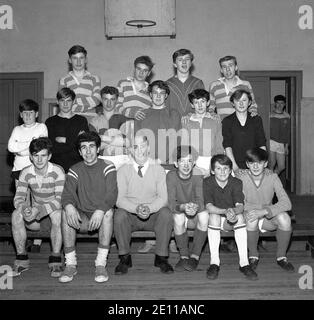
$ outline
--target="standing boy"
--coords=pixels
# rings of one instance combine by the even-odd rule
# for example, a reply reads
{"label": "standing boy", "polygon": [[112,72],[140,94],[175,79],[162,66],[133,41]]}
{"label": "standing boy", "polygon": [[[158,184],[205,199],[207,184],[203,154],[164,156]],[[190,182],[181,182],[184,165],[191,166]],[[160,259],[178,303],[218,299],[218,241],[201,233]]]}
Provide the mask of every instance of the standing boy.
{"label": "standing boy", "polygon": [[170,89],[169,97],[167,101],[167,104],[171,109],[175,109],[179,113],[181,117],[193,112],[188,96],[189,93],[196,89],[204,89],[204,84],[202,80],[191,75],[191,70],[192,64],[194,57],[193,53],[187,49],[179,49],[173,53],[172,57],[173,63],[175,70],[175,75],[167,80],[167,83]]}
{"label": "standing boy", "polygon": [[[208,212],[204,210],[203,187],[203,179],[201,175],[193,174],[193,170],[197,156],[195,149],[190,146],[182,146],[177,146],[176,153],[176,160],[175,165],[178,170],[168,172],[167,177],[168,202],[170,210],[173,214],[174,224],[174,233],[178,249],[179,247],[180,258],[175,267],[175,271],[195,271],[198,265],[202,249],[207,237],[208,219]],[[195,229],[194,234],[192,251],[190,256],[188,246],[189,238],[187,233],[187,229]]]}
{"label": "standing boy", "polygon": [[100,100],[100,91],[101,85],[100,78],[96,75],[92,75],[87,69],[87,52],[85,48],[79,45],[74,45],[69,49],[68,54],[68,63],[70,68],[70,72],[65,76],[59,80],[59,85],[58,90],[64,87],[67,87],[74,91],[76,95],[76,100],[72,107],[73,112],[76,113],[91,117],[96,116],[95,107],[99,104]]}
{"label": "standing boy", "polygon": [[[57,165],[50,162],[52,146],[51,141],[46,137],[41,137],[31,141],[29,149],[31,165],[23,169],[17,182],[17,188],[14,200],[14,205],[15,209],[12,215],[12,232],[14,241],[16,248],[16,258],[13,271],[11,276],[18,276],[24,271],[28,270],[30,266],[30,261],[26,252],[25,245],[27,237],[26,230],[38,231],[42,228],[51,228],[51,240],[52,252],[49,258],[48,265],[50,269],[52,277],[59,277],[61,272],[61,257],[60,252],[62,243],[61,228],[61,197],[64,185],[65,178],[63,169]],[[31,202],[28,201],[28,192],[30,192]],[[51,222],[49,226],[49,218]]]}
{"label": "standing boy", "polygon": [[[246,151],[246,162],[248,169],[239,171],[237,177],[243,181],[243,190],[245,197],[244,212],[247,224],[248,243],[249,255],[249,262],[253,269],[257,267],[259,260],[257,245],[259,237],[259,229],[261,232],[270,231],[276,231],[277,247],[277,264],[284,270],[290,272],[294,272],[294,267],[287,259],[286,255],[292,232],[290,215],[286,212],[291,210],[291,202],[283,187],[278,175],[267,168],[268,153],[264,150],[259,148],[254,148]],[[272,200],[275,193],[279,202],[272,204]]]}
{"label": "standing boy", "polygon": [[99,242],[97,256],[95,262],[95,280],[97,283],[108,281],[109,278],[106,266],[113,226],[113,207],[116,203],[117,193],[116,171],[115,166],[111,163],[98,159],[98,154],[101,141],[97,133],[93,132],[79,134],[77,141],[77,147],[83,160],[71,167],[66,177],[66,181],[64,191],[62,195],[62,205],[64,209],[62,212],[62,231],[64,243],[65,261],[66,268],[58,280],[64,283],[72,281],[77,272],[77,263],[75,246],[76,232],[93,232],[98,231]]}
{"label": "standing boy", "polygon": [[240,79],[238,75],[239,70],[238,69],[237,61],[236,57],[232,56],[226,56],[219,59],[220,70],[222,77],[215,81],[211,83],[209,88],[210,98],[210,105],[209,110],[211,113],[216,112],[220,116],[222,121],[227,115],[234,113],[234,109],[230,101],[230,97],[234,91],[239,89],[243,89],[247,91],[251,94],[252,98],[252,102],[250,106],[249,111],[253,117],[257,114],[257,105],[255,101],[253,92],[251,84],[247,81]]}
{"label": "standing boy", "polygon": [[80,133],[89,131],[88,123],[85,117],[73,113],[72,108],[76,96],[74,91],[69,88],[63,88],[58,91],[56,95],[59,107],[59,113],[47,119],[46,123],[48,130],[48,135],[53,144],[52,156],[51,161],[63,167],[64,171],[67,172],[71,166],[82,160],[76,148],[76,142],[77,138]]}

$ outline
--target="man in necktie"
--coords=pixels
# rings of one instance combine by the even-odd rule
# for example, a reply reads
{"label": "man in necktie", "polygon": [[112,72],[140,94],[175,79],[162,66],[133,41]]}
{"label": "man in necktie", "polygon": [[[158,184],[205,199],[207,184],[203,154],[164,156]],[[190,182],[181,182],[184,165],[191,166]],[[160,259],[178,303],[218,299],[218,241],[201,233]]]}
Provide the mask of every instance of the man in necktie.
{"label": "man in necktie", "polygon": [[173,268],[168,262],[168,246],[173,226],[173,221],[171,213],[167,205],[168,200],[167,196],[166,177],[165,170],[154,160],[148,158],[149,146],[147,137],[142,135],[136,135],[131,152],[130,161],[122,166],[117,172],[118,190],[117,209],[114,216],[114,233],[118,245],[119,251],[120,262],[115,269],[115,274],[125,274],[132,265],[130,250],[131,232],[139,230],[154,231],[156,235],[155,266],[160,268],[161,272],[166,273],[173,273]]}

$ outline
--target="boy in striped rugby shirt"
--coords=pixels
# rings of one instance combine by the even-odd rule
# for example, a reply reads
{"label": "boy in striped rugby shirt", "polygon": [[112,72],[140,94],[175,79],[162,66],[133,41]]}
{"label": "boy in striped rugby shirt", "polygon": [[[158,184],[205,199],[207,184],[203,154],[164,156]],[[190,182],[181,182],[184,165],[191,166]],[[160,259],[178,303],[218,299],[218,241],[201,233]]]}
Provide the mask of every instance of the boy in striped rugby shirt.
{"label": "boy in striped rugby shirt", "polygon": [[75,45],[69,49],[68,54],[69,58],[68,59],[69,66],[71,71],[67,75],[63,77],[59,80],[59,86],[58,90],[64,87],[68,87],[74,91],[76,95],[76,99],[71,110],[75,113],[90,117],[96,116],[95,107],[99,104],[101,100],[100,93],[101,83],[100,78],[96,75],[91,74],[86,68],[87,64],[87,52],[85,48],[79,45]]}
{"label": "boy in striped rugby shirt", "polygon": [[118,192],[117,188],[116,169],[114,165],[108,161],[98,159],[101,140],[98,134],[94,132],[87,132],[79,135],[77,141],[77,147],[83,160],[70,168],[67,174],[62,200],[63,211],[62,212],[62,231],[64,246],[66,268],[58,280],[63,283],[70,282],[77,273],[77,263],[75,246],[76,232],[93,232],[98,231],[99,238],[98,251],[95,263],[95,281],[100,283],[109,280],[106,266],[113,226],[113,207],[116,202]]}
{"label": "boy in striped rugby shirt", "polygon": [[[59,277],[61,273],[61,257],[60,252],[62,243],[61,228],[61,195],[64,187],[65,177],[63,169],[59,166],[50,162],[52,145],[51,141],[46,137],[41,137],[31,141],[29,148],[30,157],[32,164],[22,170],[17,183],[17,188],[14,200],[14,205],[15,209],[12,215],[12,232],[17,252],[13,270],[11,276],[17,276],[29,269],[30,263],[25,247],[27,235],[26,228],[33,231],[37,231],[41,228],[50,228],[49,223],[47,227],[47,222],[51,221],[51,238],[52,252],[50,256],[48,265],[50,269],[52,277]],[[27,199],[27,193],[30,189],[31,201],[31,205]]]}

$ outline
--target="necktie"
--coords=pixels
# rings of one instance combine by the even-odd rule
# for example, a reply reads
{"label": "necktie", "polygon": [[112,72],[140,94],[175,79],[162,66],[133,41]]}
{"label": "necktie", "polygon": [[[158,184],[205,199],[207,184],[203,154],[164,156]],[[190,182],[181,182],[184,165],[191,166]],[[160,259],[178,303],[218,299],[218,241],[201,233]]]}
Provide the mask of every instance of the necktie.
{"label": "necktie", "polygon": [[138,175],[141,177],[143,177],[142,171],[141,170],[144,166],[139,165],[138,168]]}

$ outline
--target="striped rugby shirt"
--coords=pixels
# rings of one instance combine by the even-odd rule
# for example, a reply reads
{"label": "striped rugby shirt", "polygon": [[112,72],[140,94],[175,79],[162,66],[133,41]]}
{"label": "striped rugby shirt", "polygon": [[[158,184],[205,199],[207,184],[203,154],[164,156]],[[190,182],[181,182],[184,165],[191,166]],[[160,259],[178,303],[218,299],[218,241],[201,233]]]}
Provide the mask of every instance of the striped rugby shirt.
{"label": "striped rugby shirt", "polygon": [[18,179],[16,193],[14,199],[14,207],[17,209],[23,209],[29,205],[27,201],[27,191],[30,190],[31,196],[31,203],[32,207],[36,207],[40,210],[36,220],[39,220],[57,210],[61,210],[61,196],[63,191],[65,180],[65,175],[63,169],[59,166],[48,161],[48,166],[46,174],[42,177],[35,173],[35,168],[33,164],[23,169]]}
{"label": "striped rugby shirt", "polygon": [[78,209],[78,210],[88,214],[93,214],[96,209],[104,211],[105,213],[115,205],[118,193],[117,186],[117,177],[115,165],[109,161],[99,159],[94,165],[88,166],[82,161],[72,166],[69,170],[66,176],[66,180],[61,202],[64,208],[67,204],[71,204]]}
{"label": "striped rugby shirt", "polygon": [[230,98],[233,93],[234,92],[239,89],[243,89],[250,92],[252,96],[252,103],[249,109],[250,112],[254,111],[257,112],[257,105],[255,101],[254,95],[251,84],[248,81],[242,80],[237,76],[235,76],[235,82],[232,88],[228,88],[226,83],[225,78],[221,78],[211,83],[209,89],[210,97],[210,101],[209,112],[212,113],[216,110],[217,114],[221,116],[222,119],[228,115],[232,114],[235,110],[233,106],[230,101]]}
{"label": "striped rugby shirt", "polygon": [[67,87],[74,91],[76,95],[76,99],[72,109],[73,112],[78,114],[96,116],[95,110],[90,110],[97,106],[101,101],[100,91],[101,85],[100,79],[97,75],[92,75],[90,72],[86,71],[82,79],[78,79],[71,70],[66,76],[60,79],[59,84],[59,90],[64,87]]}
{"label": "striped rugby shirt", "polygon": [[126,116],[130,118],[134,118],[137,111],[143,109],[147,109],[151,108],[152,104],[150,96],[148,92],[148,84],[149,83],[145,82],[145,89],[141,90],[137,90],[134,83],[134,78],[130,77],[126,79],[120,80],[117,85],[119,93],[118,99],[116,107],[117,112]]}

